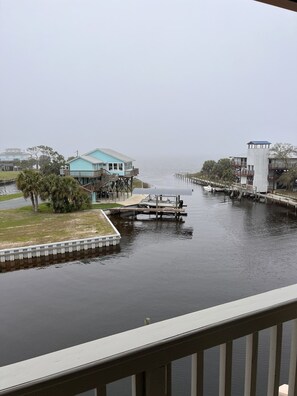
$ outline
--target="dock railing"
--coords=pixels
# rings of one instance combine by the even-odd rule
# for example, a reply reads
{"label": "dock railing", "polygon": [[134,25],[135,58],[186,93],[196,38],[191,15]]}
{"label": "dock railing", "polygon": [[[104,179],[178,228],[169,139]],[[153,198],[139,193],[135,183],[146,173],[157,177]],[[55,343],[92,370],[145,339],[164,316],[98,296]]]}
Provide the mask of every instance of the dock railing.
{"label": "dock railing", "polygon": [[246,342],[244,396],[256,395],[257,373],[258,339],[261,330],[270,328],[270,350],[268,375],[267,396],[278,396],[282,342],[282,327],[284,322],[292,321],[291,353],[288,377],[289,383],[289,396],[297,395],[296,373],[297,365],[297,285],[287,287],[260,294],[174,318],[114,335],[0,368],[0,395],[61,395],[65,396],[77,394],[92,389],[99,396],[107,395],[106,385],[121,378],[132,376],[132,396],[171,396],[171,363],[175,360],[190,355],[192,360],[191,377],[191,396],[209,395],[203,386],[204,351],[218,345],[220,350],[219,396],[231,395],[232,365],[232,345],[234,340],[245,336]]}

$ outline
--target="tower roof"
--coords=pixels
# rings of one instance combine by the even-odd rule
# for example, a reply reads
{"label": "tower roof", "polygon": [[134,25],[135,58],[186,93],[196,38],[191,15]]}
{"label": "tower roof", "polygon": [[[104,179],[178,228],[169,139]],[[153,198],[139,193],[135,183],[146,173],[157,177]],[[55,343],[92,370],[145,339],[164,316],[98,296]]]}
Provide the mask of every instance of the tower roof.
{"label": "tower roof", "polygon": [[246,144],[262,145],[268,145],[266,144],[270,145],[272,143],[268,141],[251,141]]}

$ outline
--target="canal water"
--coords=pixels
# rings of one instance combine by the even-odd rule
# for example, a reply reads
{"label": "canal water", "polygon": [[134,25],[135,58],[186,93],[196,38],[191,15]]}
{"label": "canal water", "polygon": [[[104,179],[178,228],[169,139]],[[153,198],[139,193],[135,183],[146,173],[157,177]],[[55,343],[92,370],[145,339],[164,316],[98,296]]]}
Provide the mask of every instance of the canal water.
{"label": "canal water", "polygon": [[13,194],[19,192],[19,190],[17,188],[15,183],[7,183],[9,184],[4,184],[0,185],[0,196],[2,195]]}
{"label": "canal water", "polygon": [[[173,176],[175,171],[188,169],[179,165],[178,169],[164,166],[153,172],[149,166],[143,168],[141,178],[159,187],[193,188],[193,195],[184,198],[188,215],[182,223],[145,218],[135,221],[112,219],[122,235],[120,251],[107,256],[45,267],[0,274],[0,365],[4,365],[137,327],[142,326],[145,318],[150,317],[155,322],[280,287],[297,283],[296,256],[297,218],[284,208],[247,201],[233,202],[222,194],[207,193],[199,186],[188,183]],[[174,396],[189,395],[190,373],[190,363],[188,358],[173,364]],[[207,351],[205,367],[205,384],[208,396],[218,395],[218,350]],[[243,379],[244,349],[243,340],[238,340],[234,344],[233,381],[233,395],[238,396],[243,395]],[[258,388],[258,395],[264,394],[267,371],[267,356],[268,342],[267,331],[260,336],[260,354]],[[129,380],[108,387],[111,396],[128,396],[130,387]],[[282,368],[282,382],[287,383],[288,352],[289,344],[286,327]]]}

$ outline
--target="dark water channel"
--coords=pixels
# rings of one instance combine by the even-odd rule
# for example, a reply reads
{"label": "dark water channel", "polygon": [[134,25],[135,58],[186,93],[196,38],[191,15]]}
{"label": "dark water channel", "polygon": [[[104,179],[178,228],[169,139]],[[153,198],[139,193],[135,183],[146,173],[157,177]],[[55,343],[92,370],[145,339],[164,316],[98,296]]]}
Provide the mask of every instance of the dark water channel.
{"label": "dark water channel", "polygon": [[[192,197],[184,197],[188,213],[184,223],[162,222],[146,219],[135,221],[112,219],[122,235],[120,251],[106,256],[45,267],[0,274],[0,364],[4,365],[143,325],[144,318],[149,317],[155,322],[276,288],[297,283],[296,256],[297,218],[282,208],[246,201],[233,203],[222,195],[206,193],[199,186],[189,185],[173,176],[173,171],[164,176],[150,179],[156,184],[166,186],[189,187],[194,189]],[[175,396],[189,394],[189,358],[174,364]],[[206,357],[206,376],[207,395],[217,395],[218,351],[210,350]],[[235,341],[234,376],[233,385],[234,395],[241,396],[243,387],[242,369],[244,360],[242,340]],[[266,332],[261,337],[258,394],[263,394],[268,359],[260,357],[268,349]],[[110,386],[110,395],[129,396],[129,382],[124,380],[124,384]],[[286,374],[288,354],[288,342],[285,336],[284,347],[282,382],[287,382]]]}

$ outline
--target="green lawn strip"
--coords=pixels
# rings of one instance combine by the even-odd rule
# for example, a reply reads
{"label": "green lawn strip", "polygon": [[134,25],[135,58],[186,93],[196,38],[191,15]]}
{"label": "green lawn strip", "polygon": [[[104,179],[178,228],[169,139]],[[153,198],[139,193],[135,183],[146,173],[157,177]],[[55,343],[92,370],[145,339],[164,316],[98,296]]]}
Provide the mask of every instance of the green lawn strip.
{"label": "green lawn strip", "polygon": [[94,209],[98,209],[107,210],[111,208],[114,208],[123,206],[123,205],[116,203],[94,203],[96,204],[92,204],[92,208]]}
{"label": "green lawn strip", "polygon": [[4,201],[9,200],[16,198],[22,197],[24,195],[21,192],[19,193],[9,194],[5,195],[1,195],[0,197],[0,201]]}
{"label": "green lawn strip", "polygon": [[90,210],[86,211],[62,214],[55,214],[50,211],[46,204],[42,204],[40,213],[34,213],[30,207],[18,209],[0,211],[0,249],[57,242],[62,241],[80,239],[114,234],[114,230],[110,224],[99,210]]}
{"label": "green lawn strip", "polygon": [[20,172],[18,171],[0,171],[0,181],[13,180],[15,180]]}

